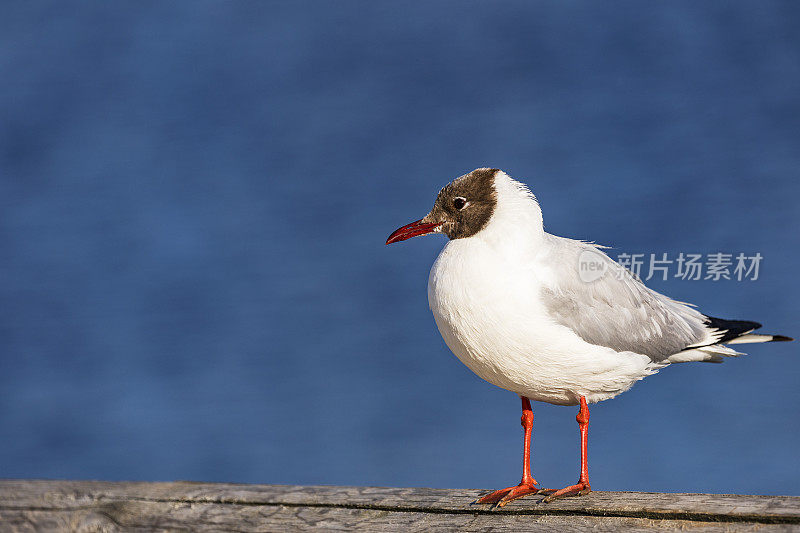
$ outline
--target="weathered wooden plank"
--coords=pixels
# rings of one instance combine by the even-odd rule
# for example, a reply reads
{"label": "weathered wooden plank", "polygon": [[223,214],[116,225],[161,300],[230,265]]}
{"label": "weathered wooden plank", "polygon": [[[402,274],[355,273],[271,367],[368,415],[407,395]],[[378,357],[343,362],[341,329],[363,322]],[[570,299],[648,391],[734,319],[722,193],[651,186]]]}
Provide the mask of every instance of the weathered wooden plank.
{"label": "weathered wooden plank", "polygon": [[800,530],[800,497],[596,492],[585,497],[561,500],[543,505],[536,496],[520,499],[497,511],[470,504],[484,491],[404,488],[216,484],[184,482],[164,483],[28,480],[0,480],[0,531],[74,530],[95,531],[136,530],[248,531],[305,530],[320,528],[330,530],[370,530],[403,531],[452,529],[509,531],[576,530],[591,528],[603,531],[620,529],[641,530],[657,528],[675,529],[747,531],[757,529],[764,531]]}
{"label": "weathered wooden plank", "polygon": [[[48,507],[80,506],[99,500],[122,500],[133,499],[159,501],[318,506],[342,506],[414,511],[488,512],[488,507],[470,504],[485,491],[467,489],[461,490],[446,489],[314,486],[262,485],[180,482],[104,482],[88,481],[0,480],[0,503]],[[800,498],[788,496],[756,496],[664,493],[594,492],[586,497],[566,499],[544,504],[535,496],[516,500],[498,512],[549,514],[580,512],[586,514],[632,516],[659,518],[676,514],[712,520],[747,520],[800,522]]]}
{"label": "weathered wooden plank", "polygon": [[75,509],[67,511],[0,511],[0,532],[73,531],[81,533],[127,531],[240,531],[265,532],[346,531],[421,532],[465,531],[520,532],[571,532],[591,530],[598,532],[676,530],[699,532],[752,532],[772,533],[797,531],[798,526],[790,524],[756,524],[749,522],[720,523],[677,520],[659,520],[632,518],[565,515],[465,514],[439,514],[420,512],[400,512],[332,507],[239,506],[213,504],[175,504],[146,502],[129,502],[115,505],[109,504],[88,510]]}

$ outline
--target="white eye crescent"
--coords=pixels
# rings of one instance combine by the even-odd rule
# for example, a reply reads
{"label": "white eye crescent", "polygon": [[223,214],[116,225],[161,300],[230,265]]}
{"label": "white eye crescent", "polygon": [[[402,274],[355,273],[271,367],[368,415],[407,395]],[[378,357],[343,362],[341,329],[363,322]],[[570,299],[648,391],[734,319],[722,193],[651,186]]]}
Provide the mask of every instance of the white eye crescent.
{"label": "white eye crescent", "polygon": [[461,210],[465,208],[468,204],[469,202],[463,197],[457,197],[453,199],[453,205],[457,210]]}

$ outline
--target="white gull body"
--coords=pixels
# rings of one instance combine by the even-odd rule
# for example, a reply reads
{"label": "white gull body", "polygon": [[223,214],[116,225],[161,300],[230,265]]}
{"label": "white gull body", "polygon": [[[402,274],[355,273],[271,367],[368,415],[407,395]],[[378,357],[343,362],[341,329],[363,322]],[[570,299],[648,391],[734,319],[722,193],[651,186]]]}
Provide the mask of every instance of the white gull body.
{"label": "white gull body", "polygon": [[[635,382],[674,362],[713,361],[738,353],[717,343],[725,331],[709,326],[705,316],[693,308],[648,289],[594,245],[545,233],[539,204],[527,187],[498,170],[493,180],[498,203],[486,226],[470,237],[449,240],[431,269],[428,284],[428,300],[439,330],[448,347],[469,368],[486,381],[530,399],[561,405],[577,405],[582,395],[589,403],[609,399],[629,389]],[[590,282],[582,281],[578,268],[580,255],[588,250],[607,264],[606,275]],[[761,342],[773,339],[767,335],[746,335],[730,342]]]}

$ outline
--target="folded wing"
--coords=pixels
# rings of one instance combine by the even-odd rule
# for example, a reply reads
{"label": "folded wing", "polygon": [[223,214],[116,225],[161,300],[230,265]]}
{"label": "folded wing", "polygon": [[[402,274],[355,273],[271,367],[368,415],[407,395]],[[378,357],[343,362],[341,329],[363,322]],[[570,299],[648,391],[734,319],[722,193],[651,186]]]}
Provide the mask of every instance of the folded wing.
{"label": "folded wing", "polygon": [[[676,301],[647,287],[627,270],[611,259],[598,247],[592,244],[555,237],[556,241],[550,252],[558,256],[549,264],[571,265],[554,272],[554,281],[543,288],[542,297],[551,318],[557,323],[569,328],[587,342],[621,351],[629,351],[649,356],[656,363],[699,361],[722,362],[722,356],[734,356],[740,353],[718,343],[727,342],[763,342],[773,336],[747,335],[761,325],[755,322],[722,320],[704,315],[686,303]],[[595,273],[599,266],[603,274],[595,279],[581,274],[580,266],[588,261],[595,262]]]}

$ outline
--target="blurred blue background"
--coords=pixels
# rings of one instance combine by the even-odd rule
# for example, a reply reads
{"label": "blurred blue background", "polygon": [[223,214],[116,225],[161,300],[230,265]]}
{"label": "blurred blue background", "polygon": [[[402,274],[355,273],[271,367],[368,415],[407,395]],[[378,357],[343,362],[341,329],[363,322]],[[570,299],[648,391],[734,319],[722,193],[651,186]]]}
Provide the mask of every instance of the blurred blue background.
{"label": "blurred blue background", "polygon": [[[613,246],[616,253],[759,252],[764,256],[758,281],[649,281],[649,285],[712,315],[762,321],[765,331],[797,336],[800,196],[800,7],[794,2],[346,2],[95,2],[5,3],[0,12],[0,477],[75,478],[499,488],[519,479],[521,442],[518,397],[479,380],[448,351],[437,331],[426,301],[427,272],[444,243],[441,235],[384,247],[389,232],[427,213],[440,186],[477,166],[497,166],[529,184],[540,200],[549,232]],[[721,365],[676,365],[591,410],[591,478],[595,489],[799,494],[800,362],[797,343],[747,346],[750,355]],[[535,404],[533,475],[547,487],[574,482],[578,468],[577,409]]]}

